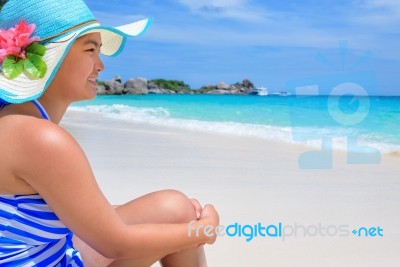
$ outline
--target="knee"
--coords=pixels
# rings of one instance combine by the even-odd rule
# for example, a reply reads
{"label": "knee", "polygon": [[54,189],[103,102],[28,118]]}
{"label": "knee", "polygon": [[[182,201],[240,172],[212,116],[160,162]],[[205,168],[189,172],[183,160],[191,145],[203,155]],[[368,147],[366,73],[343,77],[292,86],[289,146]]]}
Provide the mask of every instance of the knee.
{"label": "knee", "polygon": [[164,190],[159,192],[160,199],[159,202],[160,207],[165,214],[164,218],[167,218],[170,223],[179,223],[188,222],[197,219],[195,210],[193,205],[190,199],[186,195],[179,191],[173,190]]}

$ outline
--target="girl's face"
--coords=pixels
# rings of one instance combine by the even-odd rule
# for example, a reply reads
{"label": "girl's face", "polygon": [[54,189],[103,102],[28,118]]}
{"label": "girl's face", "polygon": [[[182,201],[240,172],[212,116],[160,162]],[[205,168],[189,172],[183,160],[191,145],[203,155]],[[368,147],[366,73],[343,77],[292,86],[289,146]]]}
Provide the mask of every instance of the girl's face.
{"label": "girl's face", "polygon": [[57,96],[61,96],[67,101],[72,102],[82,100],[92,99],[96,96],[97,84],[96,80],[100,71],[104,70],[104,66],[99,56],[101,44],[101,35],[98,33],[89,33],[77,39],[66,56],[51,84],[46,91],[53,91],[52,93],[56,92]]}

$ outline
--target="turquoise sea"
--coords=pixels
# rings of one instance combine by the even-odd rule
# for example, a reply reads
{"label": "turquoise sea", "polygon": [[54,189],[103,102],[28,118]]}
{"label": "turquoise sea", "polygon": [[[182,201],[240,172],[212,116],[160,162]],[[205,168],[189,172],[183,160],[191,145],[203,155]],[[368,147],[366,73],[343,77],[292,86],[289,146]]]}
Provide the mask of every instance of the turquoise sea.
{"label": "turquoise sea", "polygon": [[[104,116],[121,120],[167,126],[199,131],[230,135],[269,139],[289,143],[301,143],[311,146],[319,146],[323,143],[332,142],[334,148],[342,150],[349,149],[348,140],[356,140],[357,145],[368,146],[379,149],[382,153],[388,153],[400,151],[400,97],[306,96],[256,96],[222,95],[126,95],[122,96],[99,96],[95,99],[74,104],[70,109],[82,111],[98,113]],[[357,150],[357,146],[353,145],[351,149]]]}

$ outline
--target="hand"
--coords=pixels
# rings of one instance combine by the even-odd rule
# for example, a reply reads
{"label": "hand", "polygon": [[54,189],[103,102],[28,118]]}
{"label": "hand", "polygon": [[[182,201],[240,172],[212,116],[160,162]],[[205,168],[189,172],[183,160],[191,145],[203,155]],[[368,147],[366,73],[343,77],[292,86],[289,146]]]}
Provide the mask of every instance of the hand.
{"label": "hand", "polygon": [[[219,224],[219,216],[213,205],[207,204],[202,210],[199,220],[200,223],[205,226],[210,225],[212,226],[214,230]],[[217,236],[215,232],[212,236],[207,236],[208,240],[205,242],[208,244],[213,244],[216,240]]]}
{"label": "hand", "polygon": [[191,201],[196,213],[197,219],[201,218],[200,217],[200,215],[202,211],[202,207],[200,203],[197,199],[191,198],[190,201]]}

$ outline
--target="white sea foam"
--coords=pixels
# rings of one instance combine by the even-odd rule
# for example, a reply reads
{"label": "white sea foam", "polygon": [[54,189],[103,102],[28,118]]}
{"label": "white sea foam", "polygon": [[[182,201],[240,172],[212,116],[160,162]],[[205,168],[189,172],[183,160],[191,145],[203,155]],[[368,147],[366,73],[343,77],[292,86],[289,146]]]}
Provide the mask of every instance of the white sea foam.
{"label": "white sea foam", "polygon": [[81,107],[70,107],[69,109],[75,111],[95,113],[109,118],[134,122],[178,128],[187,130],[236,136],[261,138],[271,140],[289,143],[300,143],[320,150],[322,145],[326,145],[330,146],[329,142],[322,142],[320,137],[327,136],[338,136],[332,139],[332,148],[336,150],[366,152],[372,148],[378,149],[381,153],[390,153],[400,151],[400,147],[392,144],[381,142],[373,141],[367,136],[359,135],[356,146],[349,146],[348,142],[346,137],[353,134],[350,130],[342,130],[341,133],[337,133],[337,129],[321,128],[302,128],[282,127],[266,125],[232,122],[207,121],[173,118],[168,110],[162,107],[154,108],[143,108],[127,106],[128,105],[113,104],[115,105],[92,105]]}

